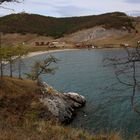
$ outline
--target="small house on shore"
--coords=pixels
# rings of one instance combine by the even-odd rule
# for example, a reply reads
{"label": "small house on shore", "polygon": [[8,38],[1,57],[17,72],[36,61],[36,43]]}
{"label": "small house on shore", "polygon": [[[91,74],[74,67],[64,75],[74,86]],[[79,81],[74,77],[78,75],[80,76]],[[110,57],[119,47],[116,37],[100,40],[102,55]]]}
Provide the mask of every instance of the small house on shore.
{"label": "small house on shore", "polygon": [[130,45],[126,43],[122,43],[121,42],[120,47],[130,47]]}

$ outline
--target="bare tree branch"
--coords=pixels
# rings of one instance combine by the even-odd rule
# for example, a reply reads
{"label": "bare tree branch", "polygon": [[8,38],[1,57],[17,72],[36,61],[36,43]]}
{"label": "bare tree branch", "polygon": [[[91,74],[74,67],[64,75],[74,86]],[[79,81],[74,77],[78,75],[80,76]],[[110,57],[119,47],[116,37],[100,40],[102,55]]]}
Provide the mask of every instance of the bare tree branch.
{"label": "bare tree branch", "polygon": [[4,3],[7,2],[13,2],[20,3],[24,0],[0,0],[0,8],[13,11],[15,10],[1,5]]}
{"label": "bare tree branch", "polygon": [[1,6],[0,7],[1,8],[8,10],[14,11],[15,10],[7,7]]}
{"label": "bare tree branch", "polygon": [[13,2],[20,3],[22,1],[16,0],[0,0],[0,4],[4,3],[5,2]]}
{"label": "bare tree branch", "polygon": [[[140,68],[139,66],[140,64],[140,44],[139,42],[135,48],[131,48],[131,49],[126,47],[124,48],[127,54],[127,56],[120,58],[115,57],[113,58],[107,58],[107,62],[108,61],[110,62],[109,66],[114,66],[115,70],[115,73],[116,77],[119,82],[120,83],[129,87],[132,88],[131,102],[132,110],[138,114],[140,117],[140,109],[137,108],[135,98],[136,100],[136,93],[138,88],[139,90],[140,86],[140,82],[138,81],[140,77],[140,76],[138,76],[140,73],[138,73]],[[132,83],[125,81],[125,76],[130,78],[130,76],[132,80],[131,81]]]}

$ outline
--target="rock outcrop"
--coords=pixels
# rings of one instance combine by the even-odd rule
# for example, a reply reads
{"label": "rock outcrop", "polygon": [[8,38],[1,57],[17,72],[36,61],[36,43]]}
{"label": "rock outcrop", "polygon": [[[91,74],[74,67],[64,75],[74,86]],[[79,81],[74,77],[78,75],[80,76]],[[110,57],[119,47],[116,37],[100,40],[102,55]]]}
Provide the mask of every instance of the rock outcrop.
{"label": "rock outcrop", "polygon": [[71,92],[67,93],[60,93],[54,89],[44,82],[41,86],[42,86],[42,94],[43,94],[40,100],[46,107],[47,105],[48,110],[54,118],[55,117],[59,122],[64,123],[69,123],[73,118],[76,113],[76,110],[84,106],[86,102],[86,99],[82,96],[76,93]]}

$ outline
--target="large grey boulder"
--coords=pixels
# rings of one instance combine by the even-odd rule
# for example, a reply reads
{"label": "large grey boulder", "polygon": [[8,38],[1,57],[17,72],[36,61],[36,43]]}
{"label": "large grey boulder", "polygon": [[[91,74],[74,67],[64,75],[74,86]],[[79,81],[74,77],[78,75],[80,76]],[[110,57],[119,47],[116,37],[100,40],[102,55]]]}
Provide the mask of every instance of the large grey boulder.
{"label": "large grey boulder", "polygon": [[56,118],[59,122],[64,123],[69,123],[73,118],[76,113],[77,108],[81,108],[82,107],[86,104],[86,100],[85,97],[82,96],[77,93],[70,92],[68,93],[60,93],[54,89],[44,82],[41,86],[42,86],[42,97],[40,99],[41,102],[47,107],[49,112],[50,112],[52,116]]}

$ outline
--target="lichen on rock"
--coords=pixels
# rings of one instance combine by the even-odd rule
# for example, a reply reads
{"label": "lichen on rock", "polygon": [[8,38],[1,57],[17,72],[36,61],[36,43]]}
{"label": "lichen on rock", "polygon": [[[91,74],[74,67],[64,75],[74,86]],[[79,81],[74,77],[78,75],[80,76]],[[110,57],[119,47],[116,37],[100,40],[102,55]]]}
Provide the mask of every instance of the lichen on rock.
{"label": "lichen on rock", "polygon": [[40,99],[41,103],[43,103],[48,109],[57,120],[62,123],[69,123],[73,118],[76,112],[77,108],[81,108],[82,107],[86,104],[86,100],[85,97],[82,96],[77,93],[71,92],[65,93],[61,93],[56,90],[55,90],[46,83],[44,81],[41,85],[42,97]]}

